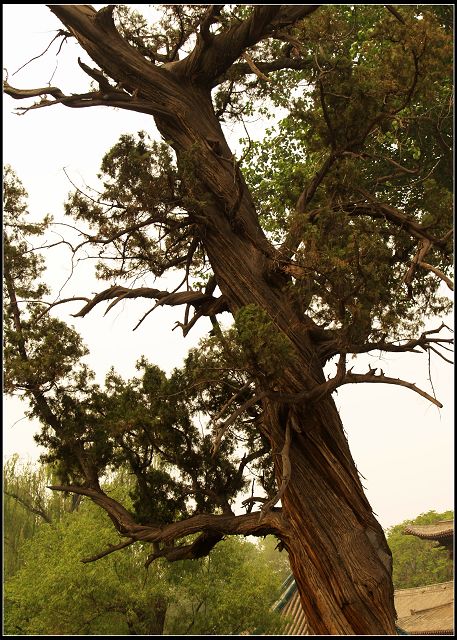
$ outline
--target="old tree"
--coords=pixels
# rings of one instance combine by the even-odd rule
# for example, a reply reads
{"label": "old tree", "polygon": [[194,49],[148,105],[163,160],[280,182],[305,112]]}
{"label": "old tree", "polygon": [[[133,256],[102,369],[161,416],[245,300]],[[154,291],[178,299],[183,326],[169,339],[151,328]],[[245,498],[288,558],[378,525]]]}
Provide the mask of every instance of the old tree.
{"label": "old tree", "polygon": [[[18,89],[5,82],[4,91],[16,100],[39,98],[20,111],[58,105],[75,108],[105,105],[151,115],[164,143],[151,143],[146,135],[124,136],[102,160],[103,192],[73,193],[65,208],[85,236],[80,247],[99,255],[98,277],[111,284],[91,299],[82,291],[81,318],[97,305],[139,297],[155,299],[157,305],[184,305],[183,334],[205,315],[212,321],[211,335],[170,378],[143,359],[140,378],[125,382],[112,372],[103,390],[91,382],[77,334],[43,309],[44,287],[33,283],[42,266],[23,239],[41,231],[24,220],[23,191],[13,179],[6,182],[5,258],[7,391],[21,390],[44,425],[40,440],[60,466],[61,483],[52,488],[87,496],[108,513],[122,539],[97,557],[138,541],[152,544],[148,563],[161,556],[172,560],[205,556],[227,534],[275,535],[287,551],[311,629],[317,634],[395,634],[390,550],[365,496],[332,395],[339,386],[350,383],[400,384],[439,406],[439,401],[411,382],[347,366],[348,356],[372,352],[432,352],[446,358],[451,340],[444,324],[424,333],[422,319],[448,311],[450,302],[437,291],[450,287],[452,262],[452,11],[447,6],[160,5],[151,24],[127,6],[48,5],[63,25],[57,37],[74,38],[93,62],[77,61],[92,83],[86,94],[66,94],[58,87]],[[237,158],[228,145],[221,125],[257,115],[262,118],[279,111],[282,118],[261,143],[247,142]],[[127,465],[136,480],[133,512],[101,490],[100,481],[108,469]],[[247,486],[248,470],[257,470],[257,489],[245,502],[246,514],[234,515],[234,500]],[[155,277],[182,269],[180,288],[152,289]],[[217,320],[224,311],[233,315],[234,323],[227,329]],[[336,373],[327,379],[322,368],[335,357]],[[206,416],[206,431],[195,428],[196,415]]]}

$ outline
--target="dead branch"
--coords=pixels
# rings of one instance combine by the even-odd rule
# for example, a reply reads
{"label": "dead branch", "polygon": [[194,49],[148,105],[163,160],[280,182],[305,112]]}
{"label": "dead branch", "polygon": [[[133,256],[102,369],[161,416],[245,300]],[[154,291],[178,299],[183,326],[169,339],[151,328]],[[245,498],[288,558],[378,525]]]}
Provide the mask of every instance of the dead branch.
{"label": "dead branch", "polygon": [[110,545],[108,549],[99,553],[94,556],[88,557],[80,560],[83,563],[88,563],[93,562],[119,550],[135,543],[136,541],[132,539],[121,543],[117,545]]}
{"label": "dead branch", "polygon": [[268,82],[270,82],[270,78],[260,71],[256,64],[253,60],[251,56],[246,52],[243,52],[242,56],[246,61],[251,71],[256,75],[262,80]]}
{"label": "dead branch", "polygon": [[383,371],[380,369],[380,374],[376,375],[376,369],[371,369],[365,374],[356,374],[351,371],[348,372],[338,386],[346,384],[367,382],[370,383],[380,383],[391,384],[405,387],[410,389],[417,393],[428,400],[437,407],[443,408],[443,405],[435,398],[431,396],[426,392],[419,388],[415,384],[396,378],[392,378],[385,376]]}
{"label": "dead branch", "polygon": [[154,308],[161,305],[165,305],[174,306],[184,304],[190,304],[196,306],[205,302],[213,302],[217,300],[210,295],[196,291],[188,291],[172,293],[151,288],[145,287],[130,289],[121,286],[113,285],[113,286],[97,294],[76,314],[72,317],[83,317],[97,305],[101,302],[109,300],[114,300],[105,313],[106,313],[118,302],[124,299],[131,298],[152,298],[158,301]]}
{"label": "dead branch", "polygon": [[223,437],[227,431],[230,426],[234,423],[236,419],[252,406],[258,402],[268,394],[263,391],[256,394],[241,405],[237,410],[232,413],[228,419],[217,428],[213,444],[212,455],[215,456],[218,450]]}
{"label": "dead branch", "polygon": [[271,509],[282,497],[287,487],[291,477],[291,473],[292,469],[289,455],[291,442],[291,428],[289,420],[286,426],[284,446],[281,451],[282,471],[281,470],[282,475],[281,484],[275,496],[264,504],[259,515],[259,523],[266,515]]}
{"label": "dead branch", "polygon": [[[423,332],[418,338],[408,340],[403,344],[387,343],[382,340],[375,342],[370,342],[360,345],[355,345],[351,344],[347,348],[348,353],[365,353],[377,350],[385,352],[396,352],[400,353],[407,352],[420,353],[417,348],[427,351],[433,345],[442,349],[447,349],[446,344],[452,345],[454,341],[453,338],[448,338],[434,337],[434,334],[438,334],[444,329],[451,331],[449,327],[442,322],[441,325],[435,329]],[[444,358],[440,352],[434,349],[437,354]]]}
{"label": "dead branch", "polygon": [[54,37],[46,48],[42,53],[38,55],[33,57],[16,70],[12,75],[15,75],[29,64],[34,61],[45,55],[53,43],[57,38],[62,37],[63,39],[58,52],[59,53],[63,43],[67,40],[68,37],[71,37],[71,34],[67,31],[59,29]]}

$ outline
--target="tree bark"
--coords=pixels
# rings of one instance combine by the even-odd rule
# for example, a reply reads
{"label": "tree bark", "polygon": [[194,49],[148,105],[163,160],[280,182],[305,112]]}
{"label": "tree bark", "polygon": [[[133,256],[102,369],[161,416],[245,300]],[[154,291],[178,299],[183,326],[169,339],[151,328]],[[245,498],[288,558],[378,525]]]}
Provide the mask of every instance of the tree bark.
{"label": "tree bark", "polygon": [[[391,573],[391,555],[382,529],[373,514],[362,487],[336,407],[330,396],[314,402],[286,409],[268,399],[264,400],[264,424],[273,452],[280,452],[284,443],[287,422],[292,421],[292,442],[290,450],[291,476],[282,499],[283,513],[290,529],[283,539],[309,624],[315,634],[352,635],[372,635],[395,634],[395,614]],[[309,321],[298,313],[294,303],[284,291],[285,278],[273,272],[274,252],[257,223],[256,213],[246,187],[234,218],[226,213],[233,201],[233,171],[230,165],[220,160],[213,151],[201,145],[200,180],[211,196],[204,210],[205,220],[202,238],[220,289],[234,313],[242,306],[253,303],[262,308],[294,345],[293,363],[275,383],[275,390],[286,393],[296,393],[326,382],[318,347],[312,342]],[[208,109],[192,113],[194,130],[201,131],[211,123]],[[230,153],[213,115],[211,132],[219,150]],[[182,156],[183,130],[175,133],[168,122],[166,128],[167,139],[179,139],[178,159]],[[282,483],[282,464],[276,461],[277,487]],[[207,119],[198,123],[199,114],[206,111]],[[158,118],[159,129],[163,129]]]}

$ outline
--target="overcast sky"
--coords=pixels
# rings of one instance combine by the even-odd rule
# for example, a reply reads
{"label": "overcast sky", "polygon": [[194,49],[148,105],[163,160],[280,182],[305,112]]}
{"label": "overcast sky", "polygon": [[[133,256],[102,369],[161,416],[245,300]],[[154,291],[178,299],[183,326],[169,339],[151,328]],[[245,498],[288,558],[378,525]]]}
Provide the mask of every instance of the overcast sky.
{"label": "overcast sky", "polygon": [[[453,368],[432,354],[431,367],[433,386],[437,397],[445,406],[440,410],[408,389],[380,384],[348,385],[339,389],[335,399],[342,416],[351,449],[373,509],[383,526],[387,527],[432,509],[441,511],[453,508]],[[49,212],[58,220],[62,220],[62,205],[71,187],[64,170],[78,186],[93,185],[103,155],[123,133],[145,130],[152,136],[157,136],[151,116],[105,108],[71,109],[59,105],[18,116],[12,112],[21,104],[5,96],[4,101],[4,162],[12,165],[29,194],[30,215],[37,219]],[[150,301],[127,301],[103,317],[104,307],[96,308],[85,318],[71,318],[79,309],[78,303],[59,307],[59,315],[80,332],[91,353],[89,362],[101,383],[111,364],[124,376],[135,375],[135,361],[143,354],[167,371],[180,364],[186,353],[209,328],[204,320],[184,340],[179,330],[172,331],[175,322],[182,319],[180,309],[159,308],[133,333],[132,328],[151,305]],[[75,43],[66,43],[58,59],[55,55],[59,46],[55,42],[47,54],[13,75],[24,63],[43,52],[61,25],[44,5],[8,5],[3,5],[3,67],[7,69],[9,84],[19,88],[33,88],[51,83],[66,92],[87,91],[88,79],[76,63],[77,56],[87,59]],[[427,355],[386,354],[381,361],[365,356],[355,360],[354,371],[366,372],[368,363],[381,366],[386,374],[413,382],[432,394]],[[33,459],[38,457],[38,449],[33,442],[34,425],[24,419],[24,406],[17,399],[4,402],[4,458],[15,452]],[[89,264],[85,263],[63,290],[62,296],[91,294],[107,287],[106,283],[93,281]],[[69,255],[63,250],[54,250],[46,276],[57,292],[69,276]],[[261,136],[262,126],[258,123],[250,126],[252,137]],[[428,328],[437,327],[441,322],[436,319],[428,323]],[[334,374],[336,365],[330,364],[328,372]],[[237,139],[230,141],[234,149]]]}

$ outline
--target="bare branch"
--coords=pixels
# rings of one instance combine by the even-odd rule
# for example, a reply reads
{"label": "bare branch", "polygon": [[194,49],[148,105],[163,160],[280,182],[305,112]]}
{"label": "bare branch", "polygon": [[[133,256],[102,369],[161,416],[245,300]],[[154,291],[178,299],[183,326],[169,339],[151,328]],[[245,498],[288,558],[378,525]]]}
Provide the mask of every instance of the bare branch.
{"label": "bare branch", "polygon": [[247,52],[243,52],[242,56],[246,61],[251,71],[256,75],[262,80],[268,82],[271,80],[265,74],[261,72],[259,68],[256,65],[252,58]]}
{"label": "bare branch", "polygon": [[63,37],[63,40],[59,48],[58,54],[63,43],[67,40],[68,37],[71,37],[71,34],[69,32],[59,29],[57,33],[46,48],[42,53],[32,58],[25,63],[20,67],[12,74],[13,76],[27,66],[27,65],[43,56],[49,49],[55,40],[60,37]]}
{"label": "bare branch", "polygon": [[450,290],[454,291],[454,286],[453,281],[444,274],[441,270],[434,266],[428,263],[419,260],[418,265],[421,267],[432,272],[433,273],[444,282],[446,283]]}
{"label": "bare branch", "polygon": [[373,383],[381,383],[397,385],[409,388],[428,400],[433,404],[440,408],[444,407],[441,403],[426,392],[419,388],[415,384],[396,378],[392,378],[385,376],[382,370],[381,370],[379,375],[375,375],[376,369],[370,369],[368,373],[364,374],[355,374],[351,372],[348,372],[338,386],[346,384],[366,382]]}
{"label": "bare branch", "polygon": [[101,558],[133,544],[137,541],[135,540],[130,540],[123,542],[116,545],[110,545],[108,549],[95,555],[81,560],[82,563],[88,563],[96,561]]}
{"label": "bare branch", "polygon": [[52,522],[51,519],[44,509],[39,507],[32,504],[27,500],[15,493],[4,488],[4,493],[14,499],[18,502],[26,509],[32,513],[39,516],[46,522],[50,524]]}
{"label": "bare branch", "polygon": [[[20,107],[16,110],[22,114],[31,110],[48,107],[59,104],[72,108],[82,108],[96,106],[108,106],[120,108],[153,115],[159,113],[165,114],[169,113],[162,107],[155,108],[153,102],[139,98],[137,95],[130,95],[122,90],[112,89],[106,92],[100,91],[95,91],[79,94],[65,95],[58,87],[44,87],[36,89],[17,89],[5,82],[3,87],[6,94],[15,99],[19,100],[41,96],[41,100],[27,107]],[[48,95],[52,96],[55,100],[49,100],[44,97]]]}
{"label": "bare branch", "polygon": [[282,497],[290,481],[292,469],[289,455],[291,442],[291,428],[289,420],[286,426],[284,446],[281,451],[281,457],[282,465],[281,474],[282,474],[280,487],[274,497],[265,503],[262,508],[259,515],[259,521],[263,520],[265,516],[271,509]]}
{"label": "bare branch", "polygon": [[152,298],[158,300],[154,308],[160,305],[165,305],[174,306],[184,304],[190,304],[197,306],[205,302],[213,302],[216,300],[213,296],[197,291],[188,291],[172,293],[151,288],[145,287],[130,289],[121,286],[113,285],[113,286],[97,294],[76,314],[72,317],[83,317],[99,303],[108,300],[116,300],[107,309],[106,313],[118,302],[124,299],[131,298]]}
{"label": "bare branch", "polygon": [[50,310],[56,306],[70,302],[75,301],[82,301],[89,302],[89,298],[83,297],[72,297],[56,301],[52,303],[44,301],[35,301],[41,304],[48,305],[48,308],[43,311],[37,318],[37,321],[47,314]]}
{"label": "bare branch", "polygon": [[[386,342],[382,339],[375,342],[365,342],[361,344],[346,344],[345,348],[348,353],[356,354],[361,353],[368,353],[374,351],[398,353],[417,353],[426,352],[434,346],[432,350],[445,360],[448,361],[436,348],[451,351],[446,345],[452,345],[454,341],[450,336],[445,338],[434,336],[444,329],[451,331],[448,326],[442,323],[438,328],[424,332],[417,338],[394,342]],[[333,340],[335,352],[339,353],[338,340],[339,332],[335,330]]]}
{"label": "bare branch", "polygon": [[265,392],[259,392],[245,402],[235,411],[234,411],[226,421],[220,425],[216,431],[216,433],[213,444],[212,453],[213,457],[217,453],[222,439],[224,435],[227,431],[230,426],[235,422],[237,418],[241,415],[248,409],[259,401],[268,394]]}

